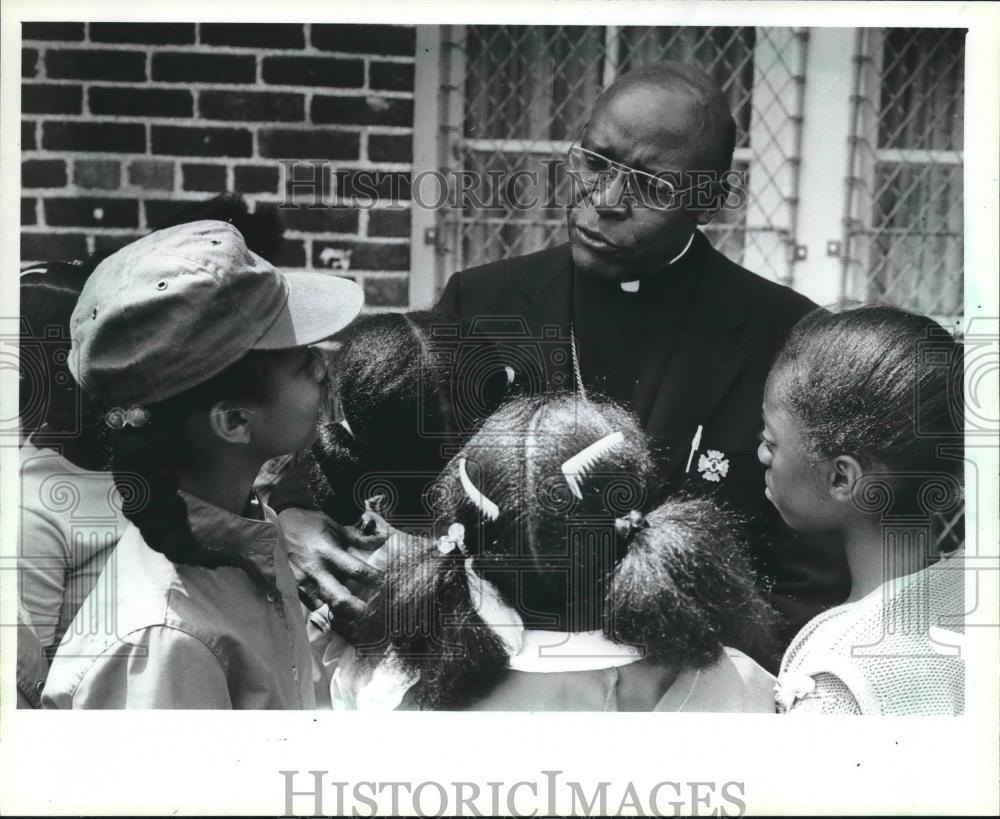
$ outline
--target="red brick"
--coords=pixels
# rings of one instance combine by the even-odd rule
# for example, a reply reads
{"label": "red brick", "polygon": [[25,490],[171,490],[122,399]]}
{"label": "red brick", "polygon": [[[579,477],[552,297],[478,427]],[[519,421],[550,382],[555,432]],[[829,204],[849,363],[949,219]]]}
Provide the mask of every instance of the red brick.
{"label": "red brick", "polygon": [[234,189],[241,193],[278,193],[280,173],[278,166],[235,166],[234,171]]}
{"label": "red brick", "polygon": [[270,23],[266,24],[248,23],[202,23],[200,27],[202,44],[269,49],[290,49],[303,48],[305,43],[304,30],[302,24],[290,24]]}
{"label": "red brick", "polygon": [[94,256],[98,258],[103,258],[117,251],[140,238],[144,234],[138,233],[131,234],[96,234],[94,241]]}
{"label": "red brick", "polygon": [[50,261],[80,259],[87,257],[87,246],[86,237],[82,234],[44,233],[22,232],[20,246],[20,258],[25,261]]}
{"label": "red brick", "polygon": [[70,41],[82,41],[84,37],[84,22],[23,22],[21,32],[23,40]]}
{"label": "red brick", "polygon": [[122,81],[146,81],[146,56],[143,52],[118,50],[69,50],[51,49],[46,52],[45,60],[48,77],[54,79],[72,79]]}
{"label": "red brick", "polygon": [[358,159],[360,155],[360,139],[358,134],[338,131],[332,129],[292,130],[263,128],[258,136],[260,155],[266,157],[296,159]]}
{"label": "red brick", "polygon": [[34,150],[36,147],[36,129],[34,121],[21,121],[20,147],[21,151]]}
{"label": "red brick", "polygon": [[52,198],[45,200],[43,204],[46,223],[51,226],[73,226],[99,228],[104,227],[138,227],[138,204],[135,200],[108,198],[80,197],[82,198]]}
{"label": "red brick", "polygon": [[271,261],[276,267],[283,268],[306,268],[307,260],[305,241],[286,238],[282,242],[279,251]]}
{"label": "red brick", "polygon": [[20,224],[24,226],[36,225],[37,221],[36,205],[37,200],[32,198],[21,198],[20,203]]}
{"label": "red brick", "polygon": [[221,192],[227,190],[227,175],[225,166],[206,164],[183,164],[181,168],[182,172],[182,186],[185,191],[192,191]]}
{"label": "red brick", "polygon": [[357,209],[340,207],[330,207],[316,208],[300,207],[298,208],[282,208],[280,211],[283,224],[289,230],[317,233],[329,232],[333,233],[356,234],[358,230],[359,218]]}
{"label": "red brick", "polygon": [[152,23],[134,23],[112,22],[104,23],[90,22],[90,40],[94,42],[149,44],[155,45],[168,44],[186,45],[195,43],[195,24],[158,22]]}
{"label": "red brick", "polygon": [[121,182],[121,167],[119,162],[111,160],[93,160],[75,159],[74,164],[73,183],[79,187],[89,189],[118,189]]}
{"label": "red brick", "polygon": [[313,99],[311,107],[311,119],[316,124],[388,125],[413,127],[413,101],[409,99],[399,99],[376,96],[358,97],[316,95]]}
{"label": "red brick", "polygon": [[391,276],[366,276],[363,285],[366,305],[376,307],[405,307],[408,303],[408,281],[407,277]]}
{"label": "red brick", "polygon": [[153,160],[135,160],[130,163],[128,169],[128,184],[150,190],[172,190],[174,186],[174,168],[173,163]]}
{"label": "red brick", "polygon": [[353,269],[374,270],[408,270],[410,265],[410,250],[408,244],[394,244],[364,243],[357,246],[352,257],[352,265]]}
{"label": "red brick", "polygon": [[414,63],[380,62],[371,61],[369,68],[369,87],[373,89],[413,92],[414,88]]}
{"label": "red brick", "polygon": [[42,147],[51,150],[115,152],[144,153],[146,149],[145,125],[137,123],[120,123],[56,121],[50,121],[42,124]]}
{"label": "red brick", "polygon": [[37,64],[39,52],[35,49],[27,48],[22,48],[22,63],[21,74],[22,78],[34,78],[37,74]]}
{"label": "red brick", "polygon": [[22,105],[22,114],[80,114],[82,110],[82,86],[54,84],[39,84],[31,83],[21,85]]}
{"label": "red brick", "polygon": [[65,160],[60,159],[50,160],[25,160],[21,166],[21,183],[23,188],[51,188],[64,187],[67,183],[67,176]]}
{"label": "red brick", "polygon": [[322,252],[326,247],[351,250],[350,270],[409,270],[410,253],[408,244],[394,244],[370,242],[332,241],[313,240],[313,266],[320,268],[325,266],[321,260]]}
{"label": "red brick", "polygon": [[152,230],[158,229],[162,226],[173,221],[178,214],[192,207],[194,201],[169,199],[164,200],[148,199],[142,202],[143,209],[145,214],[145,223]]}
{"label": "red brick", "polygon": [[409,134],[398,135],[394,134],[370,134],[368,140],[368,156],[371,161],[377,162],[411,163],[413,156],[413,137]]}
{"label": "red brick", "polygon": [[367,232],[369,236],[410,237],[411,223],[411,213],[409,209],[373,209],[369,211]]}
{"label": "red brick", "polygon": [[257,92],[225,91],[214,91],[206,90],[199,93],[199,113],[204,119],[275,122],[288,121],[302,121],[305,115],[304,94]]}
{"label": "red brick", "polygon": [[313,46],[322,50],[355,53],[413,56],[415,51],[415,29],[411,26],[356,24],[314,24],[311,28],[311,37]]}
{"label": "red brick", "polygon": [[152,125],[152,153],[166,155],[199,156],[222,156],[249,157],[252,153],[252,134],[246,129],[184,127],[162,125]]}
{"label": "red brick", "polygon": [[193,116],[193,99],[190,91],[182,89],[102,87],[91,87],[89,91],[89,106],[92,113],[102,115],[162,117],[184,118]]}
{"label": "red brick", "polygon": [[360,169],[335,170],[332,190],[344,197],[358,199],[361,205],[370,205],[373,198],[385,204],[394,201],[410,200],[411,192],[411,174],[407,172]]}
{"label": "red brick", "polygon": [[230,55],[181,52],[165,52],[152,55],[152,72],[153,80],[170,82],[253,83],[256,77],[256,61],[253,55]]}
{"label": "red brick", "polygon": [[364,81],[364,68],[361,60],[303,56],[273,56],[262,58],[262,77],[265,82],[271,84],[350,88],[361,88]]}

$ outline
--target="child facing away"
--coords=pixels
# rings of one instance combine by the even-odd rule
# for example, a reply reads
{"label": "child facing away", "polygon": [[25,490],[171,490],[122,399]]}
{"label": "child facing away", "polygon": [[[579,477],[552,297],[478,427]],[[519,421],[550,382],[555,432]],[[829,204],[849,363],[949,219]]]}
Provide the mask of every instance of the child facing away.
{"label": "child facing away", "polygon": [[314,706],[310,652],[296,588],[276,515],[251,494],[254,479],[265,460],[307,446],[314,436],[326,378],[325,365],[309,346],[341,330],[360,313],[364,296],[356,284],[324,274],[283,274],[247,248],[241,233],[225,222],[201,221],[154,232],[104,259],[87,281],[72,317],[71,371],[82,387],[103,405],[111,439],[112,472],[130,524],[78,616],[58,650],[43,692],[43,706],[61,708],[309,708]]}
{"label": "child facing away", "polygon": [[43,653],[52,654],[101,573],[108,556],[129,522],[121,515],[121,502],[107,466],[107,452],[100,407],[81,391],[69,372],[70,318],[90,269],[87,264],[53,262],[24,271],[20,276],[21,328],[19,351],[21,388],[19,397],[20,429],[24,437],[20,449],[20,519],[18,565],[18,592],[24,615],[31,623]]}
{"label": "child facing away", "polygon": [[641,510],[652,478],[652,464],[646,441],[634,417],[615,405],[566,397],[516,398],[494,413],[446,467],[434,488],[441,539],[412,549],[389,564],[349,650],[334,673],[332,699],[335,708],[383,709],[773,711],[772,677],[748,657],[724,645],[749,633],[766,634],[772,613],[755,590],[754,578],[728,520],[707,501],[673,501],[644,516]]}
{"label": "child facing away", "polygon": [[[337,419],[321,423],[316,441],[294,464],[282,471],[270,491],[269,504],[279,513],[301,589],[317,609],[314,623],[330,621],[332,601],[333,621],[346,626],[363,611],[363,597],[379,575],[368,567],[383,568],[390,555],[415,539],[428,538],[434,522],[430,488],[454,452],[514,388],[513,371],[502,359],[477,368],[475,388],[456,395],[453,324],[424,312],[371,314],[360,317],[330,342],[338,348],[332,360],[336,375],[332,397]],[[347,574],[349,585],[327,571],[327,561]],[[451,342],[435,348],[439,333]]]}
{"label": "child facing away", "polygon": [[939,554],[934,544],[934,518],[953,518],[962,503],[961,346],[935,321],[890,307],[869,306],[837,313],[818,310],[799,321],[773,365],[765,390],[760,458],[765,470],[766,494],[790,527],[800,532],[834,532],[844,540],[853,586],[846,603],[821,614],[807,624],[785,652],[779,676],[778,703],[781,712],[877,714],[960,714],[964,704],[964,666],[960,654],[964,581],[962,554]]}

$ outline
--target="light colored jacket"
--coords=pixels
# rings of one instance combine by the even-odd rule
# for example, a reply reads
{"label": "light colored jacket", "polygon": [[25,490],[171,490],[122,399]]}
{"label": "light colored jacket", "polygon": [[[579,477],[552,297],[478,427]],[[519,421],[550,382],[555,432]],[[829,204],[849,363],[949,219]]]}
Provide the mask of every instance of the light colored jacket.
{"label": "light colored jacket", "polygon": [[38,640],[47,648],[58,645],[84,600],[93,588],[112,550],[129,525],[121,510],[121,501],[110,472],[85,471],[51,449],[34,447],[30,442],[20,448],[21,474],[21,514],[18,563],[19,597],[29,615]]}
{"label": "light colored jacket", "polygon": [[42,695],[43,708],[75,708],[298,709],[315,707],[311,656],[303,616],[282,533],[272,510],[259,503],[260,519],[238,516],[182,492],[195,539],[242,552],[276,585],[277,593],[267,591],[239,567],[210,568],[175,564],[148,546],[135,525],[127,530],[59,648]]}

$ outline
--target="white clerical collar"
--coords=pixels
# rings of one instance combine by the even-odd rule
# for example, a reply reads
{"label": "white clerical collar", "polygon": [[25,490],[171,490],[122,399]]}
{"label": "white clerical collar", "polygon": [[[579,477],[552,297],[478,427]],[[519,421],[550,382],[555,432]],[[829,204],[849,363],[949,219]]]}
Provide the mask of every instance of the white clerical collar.
{"label": "white clerical collar", "polygon": [[566,632],[527,629],[523,632],[520,650],[509,659],[509,668],[516,671],[549,673],[594,670],[622,666],[642,659],[642,654],[638,648],[613,642],[602,631]]}
{"label": "white clerical collar", "polygon": [[[682,250],[667,263],[667,266],[672,265],[681,259],[686,254],[693,243],[695,232],[693,232]],[[623,292],[632,293],[638,292],[640,288],[640,280],[633,280],[619,283]]]}

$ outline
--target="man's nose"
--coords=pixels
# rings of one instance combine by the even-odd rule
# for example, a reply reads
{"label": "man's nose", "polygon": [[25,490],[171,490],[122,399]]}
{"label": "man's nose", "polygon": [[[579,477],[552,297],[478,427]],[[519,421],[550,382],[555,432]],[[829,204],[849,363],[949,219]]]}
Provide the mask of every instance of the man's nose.
{"label": "man's nose", "polygon": [[628,173],[616,170],[605,176],[594,185],[590,195],[592,205],[599,215],[606,218],[619,219],[625,219],[630,215],[631,207],[628,195],[629,191]]}
{"label": "man's nose", "polygon": [[762,441],[758,446],[757,455],[759,462],[765,467],[769,467],[771,462],[771,454],[766,444]]}

